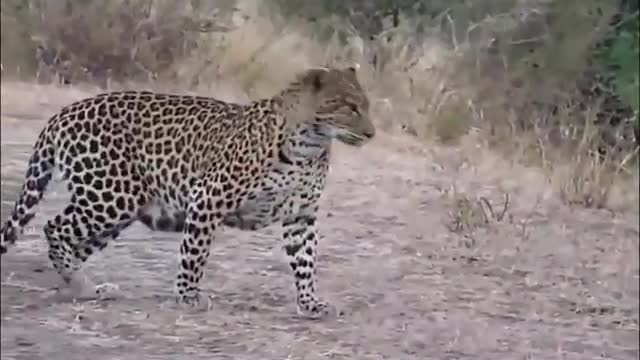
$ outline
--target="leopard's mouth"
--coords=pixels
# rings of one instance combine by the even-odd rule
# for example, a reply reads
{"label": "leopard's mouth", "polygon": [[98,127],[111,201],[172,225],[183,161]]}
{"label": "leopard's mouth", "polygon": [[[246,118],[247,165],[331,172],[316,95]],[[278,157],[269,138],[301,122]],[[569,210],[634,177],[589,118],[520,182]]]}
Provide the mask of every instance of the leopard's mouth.
{"label": "leopard's mouth", "polygon": [[363,137],[350,133],[344,133],[337,136],[338,140],[339,140],[344,143],[351,146],[355,146],[359,147],[363,145],[367,142],[367,139]]}

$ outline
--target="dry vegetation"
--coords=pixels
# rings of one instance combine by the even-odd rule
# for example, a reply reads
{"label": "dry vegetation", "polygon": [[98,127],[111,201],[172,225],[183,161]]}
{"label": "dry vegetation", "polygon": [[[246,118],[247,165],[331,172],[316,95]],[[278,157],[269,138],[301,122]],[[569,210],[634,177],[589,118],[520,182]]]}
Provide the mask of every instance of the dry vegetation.
{"label": "dry vegetation", "polygon": [[[566,325],[548,345],[560,347],[552,352],[560,358],[565,345],[578,360],[581,347],[575,344],[604,329],[593,323],[599,309],[607,313],[606,340],[638,333],[638,233],[636,219],[640,206],[637,142],[630,138],[628,126],[602,127],[603,98],[583,96],[578,87],[590,67],[587,54],[615,13],[612,2],[593,0],[485,1],[502,4],[500,9],[474,21],[450,10],[425,20],[397,13],[398,27],[386,18],[381,33],[371,37],[340,17],[311,19],[287,16],[268,2],[139,0],[87,1],[69,10],[52,1],[2,0],[2,122],[4,132],[31,116],[42,121],[45,116],[29,110],[32,106],[51,113],[64,102],[106,89],[147,88],[208,94],[236,102],[269,95],[306,66],[359,62],[362,80],[372,98],[372,114],[383,133],[361,162],[346,150],[348,160],[336,158],[336,168],[346,174],[334,179],[333,196],[324,207],[334,243],[327,243],[342,261],[326,277],[338,278],[345,273],[358,273],[349,297],[367,303],[371,297],[407,292],[407,306],[415,310],[426,301],[433,307],[451,305],[437,285],[456,290],[464,276],[475,276],[474,268],[486,274],[457,295],[475,298],[477,318],[497,327],[510,315],[517,324],[543,324],[535,330],[501,334],[526,348],[527,338],[556,328],[556,320]],[[464,329],[479,329],[477,323],[463,323],[467,314],[460,310],[455,340],[433,349],[434,358],[495,359],[487,344],[499,341],[481,330],[471,335]],[[349,342],[361,340],[334,324],[316,341],[303,343],[329,357],[349,358]],[[335,240],[344,235],[340,218],[356,219],[362,228],[359,235],[379,242],[384,249],[379,251],[358,243],[344,245]],[[387,273],[376,278],[354,268],[345,253],[361,252],[360,265],[376,273],[383,250],[397,257]],[[525,295],[508,304],[515,314],[482,313],[481,308],[492,301],[500,302],[516,293]],[[381,330],[404,315],[394,313],[387,318],[356,319],[361,326],[379,326]],[[627,359],[638,353],[638,343],[621,339],[624,346],[606,348]],[[230,241],[232,256],[215,259],[223,266],[232,266],[247,249]],[[401,275],[409,269],[443,268],[438,280],[422,274]],[[436,285],[427,295],[412,294],[425,276]],[[425,350],[427,340],[402,337],[405,347]],[[271,321],[274,310],[286,312],[285,300],[257,316]],[[413,326],[426,333],[432,330],[414,318],[392,326]],[[132,266],[152,277],[150,284],[165,285],[140,262]],[[564,307],[558,319],[543,304],[547,301]],[[254,340],[255,349],[265,350],[280,343]],[[258,340],[264,335],[237,317],[230,319],[245,325]],[[613,299],[607,293],[620,282],[623,296]],[[372,348],[382,348],[385,340],[372,333]],[[431,318],[436,329],[450,335],[453,330]],[[595,354],[599,345],[590,337],[586,353]],[[164,242],[156,255],[169,256],[171,247]],[[198,335],[216,324],[199,323]],[[3,180],[3,198],[14,197]],[[548,26],[550,12],[562,26]],[[271,333],[290,333],[289,323]],[[580,339],[579,330],[591,333],[575,343],[564,339]],[[22,254],[31,261],[35,252],[27,248]],[[126,266],[113,275],[125,280]],[[386,297],[381,306],[393,308],[393,301]],[[562,6],[579,3],[580,12]],[[403,353],[379,351],[397,359]],[[383,189],[374,196],[363,189]],[[98,309],[92,314],[108,324]],[[385,294],[372,293],[368,282]],[[145,322],[130,321],[131,330]],[[553,297],[567,290],[568,299]],[[136,258],[123,249],[117,255]],[[350,358],[381,358],[370,354]],[[597,287],[598,295],[584,295]],[[3,175],[8,171],[3,153]],[[289,288],[279,283],[278,293]],[[357,212],[371,210],[367,217]],[[133,240],[126,246],[141,246]]]}
{"label": "dry vegetation", "polygon": [[[175,90],[224,93],[241,100],[269,95],[303,67],[356,61],[362,65],[361,76],[373,98],[373,113],[382,129],[404,131],[428,141],[455,145],[470,135],[479,145],[498,150],[510,161],[539,166],[550,177],[560,196],[568,203],[600,208],[638,209],[637,145],[629,126],[599,127],[601,98],[589,99],[577,95],[577,85],[588,68],[588,52],[603,34],[614,13],[613,3],[592,0],[580,2],[580,14],[561,2],[531,1],[518,2],[502,1],[499,13],[489,13],[477,23],[447,11],[426,21],[397,14],[399,25],[369,38],[341,18],[311,22],[297,18],[283,18],[278,11],[259,2],[241,1],[206,2],[194,1],[187,5],[165,0],[113,1],[63,2],[3,2],[2,41],[3,78],[28,78],[36,74],[41,81],[62,80],[75,84],[86,83],[113,88],[136,86],[171,88]],[[609,204],[616,187],[624,189],[627,204]],[[617,132],[607,144],[607,156],[593,156],[610,132]],[[552,12],[556,26],[547,25]],[[619,132],[626,132],[626,140],[620,140]],[[75,4],[67,9],[59,4]]]}

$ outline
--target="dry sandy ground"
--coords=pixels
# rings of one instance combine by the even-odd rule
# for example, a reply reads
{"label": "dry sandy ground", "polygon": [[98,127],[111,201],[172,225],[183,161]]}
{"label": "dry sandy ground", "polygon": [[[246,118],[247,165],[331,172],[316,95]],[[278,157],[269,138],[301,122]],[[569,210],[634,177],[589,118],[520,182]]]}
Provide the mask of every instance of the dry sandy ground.
{"label": "dry sandy ground", "polygon": [[[501,161],[469,162],[455,149],[420,149],[407,139],[382,136],[372,144],[358,151],[337,145],[332,170],[322,209],[319,277],[321,294],[345,312],[341,317],[312,321],[295,317],[293,283],[280,254],[277,227],[254,233],[229,231],[215,242],[203,287],[213,296],[213,310],[202,314],[187,314],[169,306],[178,240],[174,235],[156,234],[135,225],[85,266],[92,279],[119,284],[123,295],[112,301],[75,303],[45,301],[45,291],[60,281],[49,265],[42,233],[43,223],[60,209],[67,194],[54,186],[24,239],[2,259],[1,359],[97,360],[116,359],[488,359],[637,359],[639,350],[638,215],[564,207],[550,193],[542,178],[525,169],[506,171]],[[65,103],[88,94],[78,89],[60,89],[19,84],[2,84],[2,218],[7,217],[20,182],[30,147],[44,120]],[[473,198],[482,195],[499,202],[504,189],[510,191],[512,202],[507,220],[475,231],[473,241],[448,230],[452,184]]]}

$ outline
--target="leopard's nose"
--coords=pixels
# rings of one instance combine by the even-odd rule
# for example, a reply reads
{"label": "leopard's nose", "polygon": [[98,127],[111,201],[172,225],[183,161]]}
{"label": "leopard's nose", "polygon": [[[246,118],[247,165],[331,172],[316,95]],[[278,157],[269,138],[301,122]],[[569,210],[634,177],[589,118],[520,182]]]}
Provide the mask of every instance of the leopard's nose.
{"label": "leopard's nose", "polygon": [[376,133],[375,127],[373,125],[369,127],[368,127],[363,131],[363,135],[370,139],[374,137]]}

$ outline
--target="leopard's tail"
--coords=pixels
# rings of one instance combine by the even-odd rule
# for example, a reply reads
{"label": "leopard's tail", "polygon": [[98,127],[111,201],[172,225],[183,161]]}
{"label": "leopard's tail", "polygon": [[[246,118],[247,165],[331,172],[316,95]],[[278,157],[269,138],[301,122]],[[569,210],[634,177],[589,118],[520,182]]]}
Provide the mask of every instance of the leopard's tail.
{"label": "leopard's tail", "polygon": [[48,126],[40,133],[37,139],[31,156],[28,163],[25,179],[18,198],[14,205],[11,215],[0,230],[0,255],[5,254],[10,246],[14,245],[19,236],[23,234],[25,228],[36,213],[38,204],[42,199],[47,186],[52,179],[55,166],[55,140],[53,132],[53,125],[54,121],[50,121]]}

